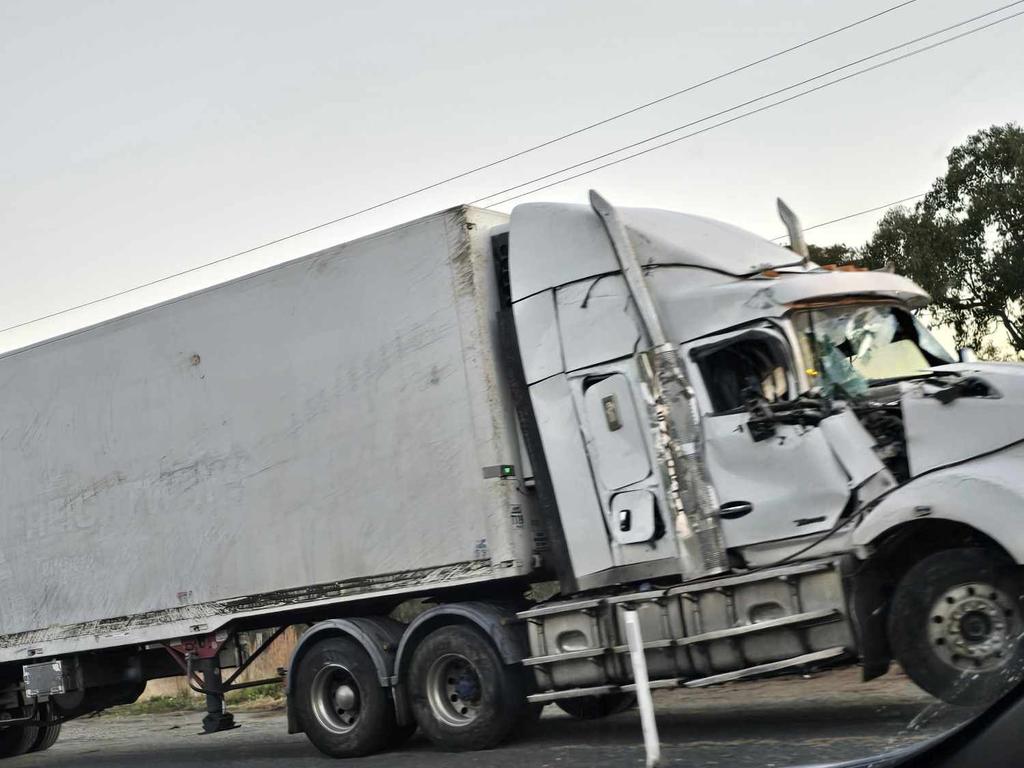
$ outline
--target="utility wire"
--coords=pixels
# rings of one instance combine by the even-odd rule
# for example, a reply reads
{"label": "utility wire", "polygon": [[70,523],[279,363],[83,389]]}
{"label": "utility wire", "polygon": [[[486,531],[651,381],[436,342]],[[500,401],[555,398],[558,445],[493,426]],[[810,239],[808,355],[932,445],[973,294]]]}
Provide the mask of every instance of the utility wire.
{"label": "utility wire", "polygon": [[[1024,10],[960,33],[805,90],[785,98],[615,160],[502,199],[485,207],[492,208],[523,197],[632,159],[795,100],[818,91],[950,43],[1023,15]],[[1017,1],[913,39],[776,90],[651,136],[496,192],[474,200],[469,204],[476,204],[579,168],[650,142],[806,84],[912,44],[928,39],[1021,4],[1024,0]]]}
{"label": "utility wire", "polygon": [[734,68],[648,102],[636,106],[505,156],[364,208],[205,263],[140,284],[45,315],[0,329],[1,333],[84,308],[228,261],[367,213],[510,161],[578,135],[744,71],[769,61],[859,26],[917,2],[919,0],[905,0],[880,11],[768,55]]}
{"label": "utility wire", "polygon": [[[342,216],[313,228],[326,226],[355,217],[502,164],[576,136],[716,82],[868,22],[918,1],[906,0],[878,12],[799,43],[670,93],[570,131],[542,142],[440,180]],[[305,234],[309,230],[296,234]]]}
{"label": "utility wire", "polygon": [[[867,209],[848,214],[841,217],[802,228],[802,231],[805,232],[824,227],[850,219],[885,209],[924,197],[928,193],[921,193]],[[788,234],[784,234],[771,239],[774,241],[782,240],[788,237]]]}
{"label": "utility wire", "polygon": [[[823,89],[955,41],[1023,15],[1024,10],[852,73],[695,131],[575,174],[503,199],[486,206],[491,208],[624,162],[784,104]],[[95,299],[0,329],[1,333],[90,306],[217,264],[325,227],[361,213],[357,212],[276,239],[233,254]],[[578,167],[679,130],[686,126],[681,126],[674,129],[590,159],[510,188],[487,195],[473,202],[482,201]],[[1024,0],[1014,2],[917,39],[922,40],[1023,3]],[[799,86],[795,84],[772,93],[778,93]],[[717,114],[733,111],[743,105],[738,105]],[[868,60],[882,54],[874,54],[858,61]],[[746,103],[752,103],[766,98],[769,94]],[[714,116],[712,115],[694,122],[702,122]],[[819,79],[822,74],[806,81]],[[845,69],[850,64],[836,69]]]}

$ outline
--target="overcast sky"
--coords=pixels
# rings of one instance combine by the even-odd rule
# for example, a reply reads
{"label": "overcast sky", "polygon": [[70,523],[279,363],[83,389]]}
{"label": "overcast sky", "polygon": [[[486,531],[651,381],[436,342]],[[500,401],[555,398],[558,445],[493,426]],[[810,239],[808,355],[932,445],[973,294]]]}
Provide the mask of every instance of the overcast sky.
{"label": "overcast sky", "polygon": [[[344,214],[547,139],[868,15],[899,1],[612,2],[601,0],[374,2],[0,1],[0,257],[0,328],[176,272]],[[639,158],[541,192],[526,199],[584,202],[587,188],[596,187],[615,203],[677,209],[723,219],[772,238],[781,233],[773,199],[781,194],[809,225],[921,192],[944,170],[946,152],[975,129],[1024,118],[1024,17]],[[920,0],[875,21],[555,146],[333,227],[98,305],[0,335],[0,348],[11,348],[487,194],[694,119],[1009,2]],[[876,213],[813,232],[813,242],[862,242],[878,219]]]}

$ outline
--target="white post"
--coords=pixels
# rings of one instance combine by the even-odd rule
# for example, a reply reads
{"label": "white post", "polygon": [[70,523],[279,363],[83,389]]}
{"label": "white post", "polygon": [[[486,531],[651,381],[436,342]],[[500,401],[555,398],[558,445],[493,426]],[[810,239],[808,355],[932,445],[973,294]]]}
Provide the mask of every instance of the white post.
{"label": "white post", "polygon": [[644,740],[647,768],[656,768],[660,763],[660,745],[655,718],[641,631],[638,617],[635,609],[625,609],[623,613],[628,644]]}

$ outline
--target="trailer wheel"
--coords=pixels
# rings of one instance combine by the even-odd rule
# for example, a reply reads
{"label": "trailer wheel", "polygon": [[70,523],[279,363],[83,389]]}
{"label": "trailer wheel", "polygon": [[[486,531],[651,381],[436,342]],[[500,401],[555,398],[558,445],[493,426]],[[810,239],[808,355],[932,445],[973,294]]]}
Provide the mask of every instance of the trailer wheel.
{"label": "trailer wheel", "polygon": [[[45,751],[54,745],[58,739],[61,732],[62,724],[58,722],[48,725],[38,727],[38,733],[34,742],[28,751],[33,752]],[[48,703],[40,705],[38,711],[41,719],[45,721],[53,719],[55,715],[52,705]]]}
{"label": "trailer wheel", "polygon": [[624,712],[636,704],[636,695],[629,693],[617,692],[607,694],[555,700],[555,703],[562,711],[576,719],[585,720],[599,719]]}
{"label": "trailer wheel", "polygon": [[490,640],[472,626],[451,625],[431,632],[414,651],[410,664],[409,683],[412,711],[422,731],[435,744],[450,750],[476,750],[494,747],[509,736],[521,722],[526,704],[525,680],[521,667],[504,664]]}
{"label": "trailer wheel", "polygon": [[24,754],[30,750],[34,744],[40,730],[37,726],[17,725],[0,729],[0,758],[12,757]]}
{"label": "trailer wheel", "polygon": [[387,692],[380,684],[375,666],[365,650],[353,640],[343,637],[328,637],[314,644],[299,661],[296,680],[296,713],[300,724],[310,741],[324,754],[335,758],[367,755],[390,745],[398,736],[394,708]]}
{"label": "trailer wheel", "polygon": [[920,561],[905,574],[896,589],[888,617],[888,635],[893,654],[910,678],[921,688],[948,703],[962,705],[989,704],[1020,679],[1024,663],[1024,654],[1018,639],[1022,626],[1021,580],[1014,566],[997,553],[979,548],[964,548],[938,552]]}

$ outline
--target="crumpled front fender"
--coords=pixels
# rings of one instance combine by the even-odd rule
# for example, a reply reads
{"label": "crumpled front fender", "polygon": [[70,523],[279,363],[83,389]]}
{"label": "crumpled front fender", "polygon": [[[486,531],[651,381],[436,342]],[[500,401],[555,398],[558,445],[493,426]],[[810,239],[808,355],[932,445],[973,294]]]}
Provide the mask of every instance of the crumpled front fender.
{"label": "crumpled front fender", "polygon": [[931,519],[955,521],[970,526],[997,542],[1018,564],[1024,564],[1024,444],[1017,445],[987,456],[962,462],[923,474],[890,493],[868,513],[853,534],[853,545],[868,546],[886,532],[907,522]]}

